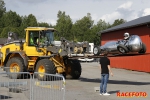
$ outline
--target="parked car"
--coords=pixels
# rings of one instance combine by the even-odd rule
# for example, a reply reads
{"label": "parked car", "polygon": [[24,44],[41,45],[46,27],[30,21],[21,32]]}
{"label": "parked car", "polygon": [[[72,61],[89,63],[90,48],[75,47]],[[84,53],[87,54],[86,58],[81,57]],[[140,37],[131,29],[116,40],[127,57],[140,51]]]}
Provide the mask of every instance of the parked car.
{"label": "parked car", "polygon": [[132,52],[145,53],[146,51],[146,45],[142,42],[141,38],[137,35],[131,35],[128,40],[124,40],[112,41],[106,42],[104,45],[100,46],[94,47],[93,52],[94,55],[98,55],[105,51],[106,51],[110,54],[124,54]]}

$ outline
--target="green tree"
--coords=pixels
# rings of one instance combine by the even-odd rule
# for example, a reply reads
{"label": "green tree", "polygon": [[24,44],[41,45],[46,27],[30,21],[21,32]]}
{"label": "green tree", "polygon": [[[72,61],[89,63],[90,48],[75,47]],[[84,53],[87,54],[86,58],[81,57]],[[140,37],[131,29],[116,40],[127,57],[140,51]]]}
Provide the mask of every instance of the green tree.
{"label": "green tree", "polygon": [[[69,40],[71,39],[71,35],[72,21],[69,15],[66,15],[65,12],[59,11],[58,12],[57,17],[58,19],[57,20],[56,27],[55,27],[59,32],[62,37],[64,37]],[[57,39],[59,38],[57,37],[56,37]]]}
{"label": "green tree", "polygon": [[100,45],[100,38],[98,34],[98,33],[100,30],[97,25],[94,25],[91,29],[91,36],[90,36],[92,40],[89,40],[95,44],[93,45]]}
{"label": "green tree", "polygon": [[82,19],[76,21],[74,25],[73,26],[72,33],[74,37],[74,40],[81,42],[84,41],[89,41],[91,37],[90,38],[91,31],[90,30],[93,25],[94,21],[92,20],[90,12],[89,14],[88,12],[86,17],[85,15]]}
{"label": "green tree", "polygon": [[5,4],[3,0],[0,0],[0,33],[1,33],[3,26],[3,20],[1,18],[5,12],[6,10]]}
{"label": "green tree", "polygon": [[0,0],[0,19],[5,12],[6,10],[5,4],[3,0]]}
{"label": "green tree", "polygon": [[92,33],[92,38],[95,45],[100,45],[101,44],[100,41],[100,37],[101,35],[99,33],[104,30],[108,28],[110,28],[111,25],[110,24],[105,22],[104,20],[100,19],[97,23],[97,25],[94,25],[91,30],[93,34]]}
{"label": "green tree", "polygon": [[126,22],[124,19],[116,19],[112,25],[110,26],[112,27],[122,24]]}
{"label": "green tree", "polygon": [[38,22],[38,26],[41,27],[49,27],[50,25],[48,23],[44,22]]}
{"label": "green tree", "polygon": [[28,27],[28,25],[27,21],[28,17],[26,16],[21,16],[22,22],[21,20],[21,25],[19,29],[20,33],[20,37],[23,38],[25,38],[25,30],[24,29]]}
{"label": "green tree", "polygon": [[26,23],[28,27],[33,27],[38,26],[36,17],[32,14],[29,14],[26,20]]}
{"label": "green tree", "polygon": [[21,24],[21,20],[22,21],[20,16],[17,14],[15,13],[17,12],[12,12],[11,10],[3,14],[3,16],[1,18],[1,26],[0,24],[1,28],[0,31],[1,29],[1,37],[7,37],[8,32],[13,31],[11,32],[15,32],[19,34],[20,33],[19,28]]}
{"label": "green tree", "polygon": [[28,25],[27,21],[28,17],[27,16],[23,16],[22,15],[21,20],[22,18],[21,27],[23,27],[23,29],[27,27]]}
{"label": "green tree", "polygon": [[[94,21],[93,21],[90,13],[86,13],[88,14],[82,18],[78,20],[73,24],[72,20],[69,15],[66,15],[65,12],[59,11],[58,10],[57,19],[58,17],[57,21],[56,26],[54,26],[45,22],[37,22],[37,21],[36,17],[32,14],[30,14],[27,16],[22,16],[20,17],[17,13],[10,10],[11,11],[6,12],[6,10],[4,0],[0,0],[0,37],[7,37],[7,33],[11,31],[13,32],[20,33],[18,34],[22,37],[25,37],[25,33],[24,29],[27,27],[37,27],[35,26],[44,27],[53,27],[57,29],[60,34],[60,36],[62,36],[69,40],[77,41],[81,42],[84,41],[95,42],[93,43],[99,45],[100,33],[98,37],[98,34],[96,34],[106,29],[114,26],[119,25],[126,22],[124,19],[116,19],[112,25],[111,25],[100,19],[95,26],[94,24],[93,26]],[[58,36],[56,36],[56,39],[58,39]]]}
{"label": "green tree", "polygon": [[106,30],[106,29],[111,27],[111,25],[110,24],[105,22],[104,20],[100,19],[97,23],[98,31],[101,31]]}
{"label": "green tree", "polygon": [[3,22],[1,23],[3,23],[3,27],[9,27],[7,26],[12,27],[19,27],[21,25],[21,21],[22,21],[20,16],[17,14],[15,13],[17,12],[12,12],[11,10],[7,12],[2,16],[1,20],[2,18]]}
{"label": "green tree", "polygon": [[8,35],[8,32],[14,32],[18,34],[18,36],[19,34],[20,36],[19,31],[17,28],[9,27],[10,26],[3,28],[2,33],[1,31],[0,37],[4,38],[5,36],[7,39]]}

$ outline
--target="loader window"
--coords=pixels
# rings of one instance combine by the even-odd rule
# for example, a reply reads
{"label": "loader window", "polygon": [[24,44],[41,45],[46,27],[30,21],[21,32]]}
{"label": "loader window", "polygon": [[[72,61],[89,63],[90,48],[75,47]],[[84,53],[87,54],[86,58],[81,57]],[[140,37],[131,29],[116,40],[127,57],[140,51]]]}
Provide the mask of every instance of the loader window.
{"label": "loader window", "polygon": [[39,46],[43,47],[41,46],[47,46],[51,44],[53,44],[54,38],[53,31],[49,30],[47,31],[30,31],[29,34],[29,46],[37,46],[35,45]]}
{"label": "loader window", "polygon": [[52,31],[46,31],[46,36],[48,40],[48,43],[51,44],[53,43],[54,39],[54,35]]}
{"label": "loader window", "polygon": [[29,34],[29,46],[34,46],[38,43],[35,42],[37,41],[39,34],[38,36],[39,32],[40,31],[30,31]]}

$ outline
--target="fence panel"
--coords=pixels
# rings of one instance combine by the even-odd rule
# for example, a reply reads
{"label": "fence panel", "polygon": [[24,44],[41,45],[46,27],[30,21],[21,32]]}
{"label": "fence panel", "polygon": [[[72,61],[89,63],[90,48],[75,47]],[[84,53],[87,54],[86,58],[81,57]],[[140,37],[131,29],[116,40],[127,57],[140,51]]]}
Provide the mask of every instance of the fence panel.
{"label": "fence panel", "polygon": [[[14,73],[4,72],[0,72],[0,100],[2,99],[6,100],[5,99],[9,100],[7,99],[12,100],[31,100],[31,94],[30,96],[31,92],[30,90],[31,88],[31,75],[27,72]],[[22,76],[21,79],[16,79],[17,74],[18,75],[21,75]]]}
{"label": "fence panel", "polygon": [[[65,98],[65,80],[63,76],[59,75],[48,74],[36,73],[35,71],[32,84],[33,95],[32,93],[33,97],[33,100],[64,100]],[[41,76],[39,75],[44,75],[44,78],[42,79],[38,78]]]}
{"label": "fence panel", "polygon": [[[2,69],[5,71],[1,71],[0,69],[0,100],[2,99],[5,100],[7,99],[12,100],[65,100],[65,80],[63,76],[61,75],[47,74],[39,73],[35,72],[32,76],[29,72],[16,72],[17,69],[11,69],[8,67],[4,68],[6,69]],[[42,76],[40,75],[44,75],[44,78],[42,79],[38,76]],[[18,79],[17,77],[19,76],[17,75],[22,76]],[[12,73],[8,72],[11,71],[10,70],[14,72]]]}

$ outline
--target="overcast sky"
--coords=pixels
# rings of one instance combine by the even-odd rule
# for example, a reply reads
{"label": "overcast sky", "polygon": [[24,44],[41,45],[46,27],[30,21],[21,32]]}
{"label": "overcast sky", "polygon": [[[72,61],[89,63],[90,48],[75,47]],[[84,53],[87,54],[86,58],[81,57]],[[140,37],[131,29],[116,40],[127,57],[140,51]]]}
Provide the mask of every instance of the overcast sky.
{"label": "overcast sky", "polygon": [[36,17],[38,22],[46,22],[50,24],[55,25],[57,20],[57,14],[59,10],[61,11],[65,11],[66,15],[69,15],[71,18],[73,22],[82,18],[88,14],[86,13],[90,13],[95,24],[101,19],[111,24],[113,23],[115,19],[119,19],[121,18],[127,20],[125,21],[129,21],[143,16],[150,15],[150,0],[4,0],[6,8],[7,11],[11,10],[14,11],[21,16],[32,14]]}

